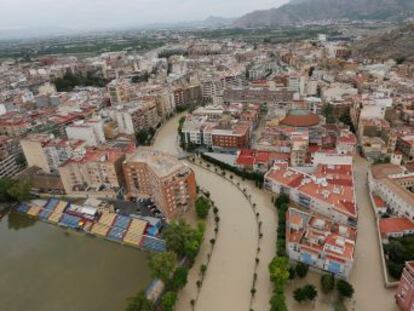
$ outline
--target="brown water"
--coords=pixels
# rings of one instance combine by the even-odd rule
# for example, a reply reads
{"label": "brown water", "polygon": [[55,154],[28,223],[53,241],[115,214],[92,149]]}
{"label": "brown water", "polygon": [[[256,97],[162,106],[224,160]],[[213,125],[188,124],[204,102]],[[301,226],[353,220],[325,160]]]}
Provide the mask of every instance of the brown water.
{"label": "brown water", "polygon": [[[242,195],[227,182],[220,177],[196,166],[192,166],[196,175],[197,183],[211,192],[211,197],[220,208],[220,215],[222,223],[217,243],[197,305],[196,310],[213,310],[217,311],[238,310],[248,310],[248,298],[252,271],[251,260],[255,258],[254,249],[256,234],[254,220]],[[391,311],[398,310],[393,297],[394,290],[385,288],[382,274],[375,222],[375,217],[371,209],[366,181],[367,164],[362,158],[356,157],[354,164],[356,184],[356,197],[359,209],[358,237],[353,270],[350,276],[350,281],[355,289],[354,299],[347,302],[348,310],[367,311]],[[274,255],[276,217],[270,202],[269,194],[257,189],[250,183],[244,183],[252,195],[253,201],[257,203],[263,221],[264,237],[262,242],[260,258],[261,262],[258,272],[257,296],[253,305],[254,310],[269,310],[268,302],[271,295],[271,285],[268,279],[267,264]],[[336,297],[320,295],[316,303],[306,304],[298,304],[292,299],[293,289],[306,283],[315,284],[319,289],[320,279],[320,274],[311,272],[306,279],[293,281],[287,287],[286,294],[289,310],[333,310],[333,303]],[[167,122],[161,130],[155,142],[154,148],[178,155],[176,140],[179,115]],[[183,292],[177,306],[177,310],[182,311],[189,310],[189,300],[194,297],[196,290],[195,283],[198,278],[197,273],[190,277],[190,282]]]}
{"label": "brown water", "polygon": [[[210,191],[212,199],[220,209],[220,229],[213,255],[211,259],[201,292],[195,310],[200,311],[236,311],[249,310],[250,292],[252,284],[257,245],[257,227],[254,215],[248,202],[240,191],[228,181],[217,175],[195,165],[191,165],[196,175],[197,184]],[[263,228],[264,236],[262,242],[262,250],[259,255],[260,261],[258,270],[257,293],[252,308],[258,311],[269,311],[269,301],[272,289],[267,272],[267,266],[274,254],[276,218],[271,208],[271,202],[269,197],[249,184],[245,183],[263,218]],[[155,148],[178,156],[176,140],[179,115],[167,122],[160,131],[154,144]],[[197,270],[190,273],[188,284],[181,293],[176,309],[178,311],[185,311],[190,310],[190,300],[194,298],[196,293],[196,282],[199,278]],[[203,248],[197,261],[203,261],[206,254]]]}
{"label": "brown water", "polygon": [[147,254],[138,250],[72,231],[66,231],[61,228],[41,222],[36,222],[18,214],[13,214],[3,218],[0,223],[0,310],[15,311],[27,310],[36,311],[79,311],[86,310],[91,311],[124,310],[127,304],[127,299],[148,285],[150,281],[150,276],[147,264]]}

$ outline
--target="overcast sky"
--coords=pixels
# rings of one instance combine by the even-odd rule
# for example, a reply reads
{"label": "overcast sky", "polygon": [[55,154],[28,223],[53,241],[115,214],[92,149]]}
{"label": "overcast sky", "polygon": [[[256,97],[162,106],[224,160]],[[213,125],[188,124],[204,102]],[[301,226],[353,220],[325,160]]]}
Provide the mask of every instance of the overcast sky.
{"label": "overcast sky", "polygon": [[0,0],[0,29],[58,26],[68,28],[94,28],[142,25],[156,23],[201,20],[210,16],[235,17],[240,16],[250,11],[280,6],[289,0]]}

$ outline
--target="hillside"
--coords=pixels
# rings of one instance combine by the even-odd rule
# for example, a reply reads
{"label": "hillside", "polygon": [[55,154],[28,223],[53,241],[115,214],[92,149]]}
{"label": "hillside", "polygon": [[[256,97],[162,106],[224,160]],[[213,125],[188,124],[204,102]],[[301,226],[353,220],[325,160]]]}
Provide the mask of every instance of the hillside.
{"label": "hillside", "polygon": [[366,38],[356,43],[353,51],[355,56],[364,56],[373,59],[386,60],[391,58],[400,62],[404,61],[409,62],[414,62],[414,24],[411,24],[382,35]]}
{"label": "hillside", "polygon": [[343,19],[358,20],[366,19],[375,20],[402,20],[407,17],[414,15],[414,0],[294,0],[278,8],[252,12],[238,19],[234,22],[234,26],[241,27],[268,26],[279,26],[318,21],[325,20],[339,20]]}

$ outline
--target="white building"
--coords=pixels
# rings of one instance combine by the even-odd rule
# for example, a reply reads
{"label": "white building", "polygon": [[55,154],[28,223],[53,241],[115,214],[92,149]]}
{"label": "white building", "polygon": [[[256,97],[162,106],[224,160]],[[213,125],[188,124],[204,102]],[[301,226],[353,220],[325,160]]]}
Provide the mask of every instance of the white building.
{"label": "white building", "polygon": [[118,106],[110,111],[111,118],[117,122],[119,128],[119,132],[125,134],[132,135],[138,131],[143,129],[156,128],[159,124],[161,120],[160,116],[158,114],[156,100],[147,100],[143,101],[131,102],[127,104]]}
{"label": "white building", "polygon": [[88,146],[96,146],[105,143],[106,141],[104,133],[104,124],[103,120],[89,120],[87,121],[76,121],[73,125],[66,127],[66,132],[68,139],[79,140],[84,140]]}
{"label": "white building", "polygon": [[380,197],[387,205],[393,214],[413,220],[414,218],[414,193],[409,190],[410,188],[414,187],[414,173],[408,173],[405,168],[399,165],[389,164],[380,164],[372,166],[368,174],[368,183],[371,193]]}

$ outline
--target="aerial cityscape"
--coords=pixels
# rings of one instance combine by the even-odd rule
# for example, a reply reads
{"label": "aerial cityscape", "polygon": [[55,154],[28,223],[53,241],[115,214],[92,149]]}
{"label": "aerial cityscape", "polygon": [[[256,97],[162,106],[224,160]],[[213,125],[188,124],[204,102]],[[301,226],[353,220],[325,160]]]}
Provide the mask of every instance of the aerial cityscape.
{"label": "aerial cityscape", "polygon": [[183,1],[95,0],[53,1],[5,0],[0,9],[0,310],[65,311],[379,311],[414,311],[414,0],[365,0]]}

